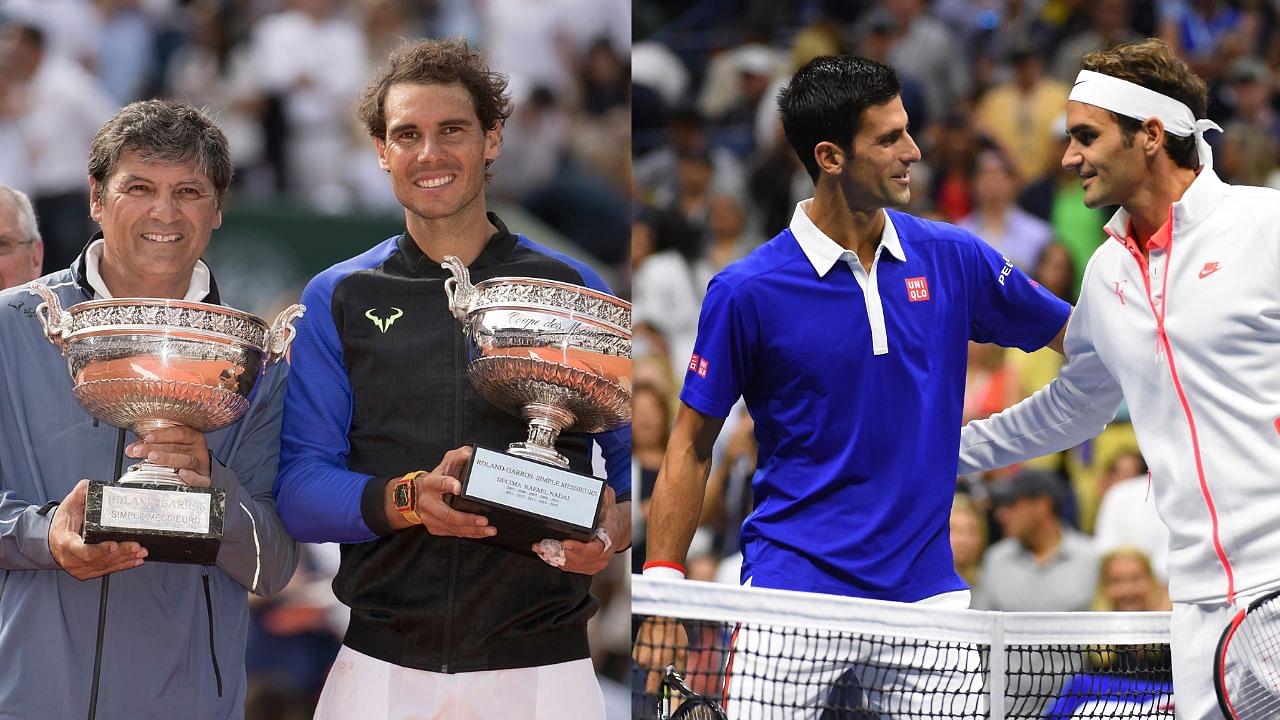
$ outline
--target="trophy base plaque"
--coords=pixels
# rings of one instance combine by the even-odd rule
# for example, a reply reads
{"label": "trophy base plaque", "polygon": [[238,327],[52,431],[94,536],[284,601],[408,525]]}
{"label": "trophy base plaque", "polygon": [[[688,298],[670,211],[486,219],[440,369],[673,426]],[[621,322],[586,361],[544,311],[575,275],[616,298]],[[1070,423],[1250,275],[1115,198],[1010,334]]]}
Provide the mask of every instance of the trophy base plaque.
{"label": "trophy base plaque", "polygon": [[464,474],[461,495],[447,497],[449,504],[457,510],[484,515],[498,532],[495,536],[477,540],[524,556],[536,557],[531,546],[544,539],[589,541],[594,535],[605,488],[603,480],[488,448],[474,447],[471,461]]}
{"label": "trophy base plaque", "polygon": [[85,512],[85,523],[82,535],[86,543],[92,544],[106,541],[137,542],[149,551],[146,561],[209,565],[215,562],[222,536],[225,507],[225,490],[158,483],[132,483],[128,485],[91,481],[88,487]]}

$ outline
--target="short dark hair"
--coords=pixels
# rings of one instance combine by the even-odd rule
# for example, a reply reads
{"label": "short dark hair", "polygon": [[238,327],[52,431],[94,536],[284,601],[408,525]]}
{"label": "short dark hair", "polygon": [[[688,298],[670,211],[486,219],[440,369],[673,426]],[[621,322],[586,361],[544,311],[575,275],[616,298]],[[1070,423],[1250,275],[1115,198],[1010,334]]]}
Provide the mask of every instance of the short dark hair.
{"label": "short dark hair", "polygon": [[[1207,117],[1208,89],[1204,80],[1197,76],[1166,42],[1153,38],[1122,44],[1087,54],[1082,61],[1082,69],[1100,73],[1129,81],[1170,97],[1186,105],[1198,120]],[[1180,137],[1166,133],[1165,150],[1178,167],[1194,169],[1199,167],[1198,147],[1194,136]],[[1120,128],[1124,147],[1131,147],[1133,135],[1141,129],[1142,121],[1112,112]]]}
{"label": "short dark hair", "polygon": [[193,160],[214,185],[218,207],[222,206],[233,176],[228,141],[224,133],[204,111],[186,104],[163,100],[145,100],[132,103],[122,108],[98,131],[91,144],[88,163],[88,174],[96,183],[96,199],[102,202],[106,181],[115,171],[121,154],[126,150],[138,152],[147,162],[184,163]]}
{"label": "short dark hair", "polygon": [[869,107],[884,104],[900,94],[901,87],[895,72],[889,67],[869,59],[845,55],[816,57],[797,71],[788,85],[781,90],[777,100],[785,133],[790,143],[813,180],[817,181],[819,170],[813,151],[817,144],[825,141],[835,143],[848,151],[852,151],[852,142],[860,127],[861,115]]}
{"label": "short dark hair", "polygon": [[385,139],[386,129],[385,100],[391,86],[400,83],[425,84],[461,84],[472,98],[482,128],[486,131],[496,128],[510,116],[512,109],[506,76],[490,70],[481,54],[470,47],[463,38],[404,43],[392,52],[387,63],[364,90],[357,102],[359,117],[371,137]]}

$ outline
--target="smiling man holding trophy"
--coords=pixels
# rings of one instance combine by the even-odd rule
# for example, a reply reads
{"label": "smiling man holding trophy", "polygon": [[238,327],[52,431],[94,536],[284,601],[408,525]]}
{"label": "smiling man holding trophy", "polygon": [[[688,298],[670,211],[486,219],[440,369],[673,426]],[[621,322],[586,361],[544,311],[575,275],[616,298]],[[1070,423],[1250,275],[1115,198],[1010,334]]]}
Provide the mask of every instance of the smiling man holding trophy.
{"label": "smiling man holding trophy", "polygon": [[[17,717],[242,718],[247,591],[266,596],[284,587],[297,564],[297,545],[283,530],[269,492],[275,469],[286,366],[278,363],[291,338],[292,308],[272,325],[222,305],[212,273],[200,258],[218,225],[232,173],[226,138],[205,114],[188,106],[162,101],[143,101],[124,107],[98,132],[89,151],[90,214],[102,227],[72,266],[0,295],[0,567],[0,655],[0,709]],[[125,455],[144,461],[124,472]]]}
{"label": "smiling man holding trophy", "polygon": [[[344,543],[334,591],[352,609],[350,626],[318,704],[317,719],[420,717],[602,718],[605,710],[587,647],[586,623],[599,604],[589,594],[590,578],[630,543],[630,311],[586,265],[515,234],[486,209],[485,186],[489,166],[500,154],[503,122],[510,112],[505,77],[488,70],[482,57],[461,41],[425,41],[398,48],[361,98],[360,115],[405,214],[406,231],[318,275],[302,294],[310,312],[299,323],[287,396],[276,496],[282,519],[300,541]],[[607,483],[591,476],[591,444],[599,444],[607,465]],[[532,459],[515,451],[535,445]]]}

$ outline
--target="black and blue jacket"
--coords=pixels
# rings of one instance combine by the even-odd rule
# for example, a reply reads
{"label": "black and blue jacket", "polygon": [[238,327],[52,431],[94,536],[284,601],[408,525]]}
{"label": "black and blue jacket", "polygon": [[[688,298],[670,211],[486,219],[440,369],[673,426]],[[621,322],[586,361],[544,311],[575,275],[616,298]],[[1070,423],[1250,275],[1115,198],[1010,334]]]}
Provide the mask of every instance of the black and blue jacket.
{"label": "black and blue jacket", "polygon": [[[524,421],[489,404],[474,389],[466,376],[467,356],[462,327],[449,312],[444,288],[447,273],[405,233],[322,273],[309,282],[301,298],[308,310],[297,326],[281,439],[280,470],[274,488],[278,511],[288,530],[302,542],[342,542],[340,568],[333,585],[338,599],[351,608],[351,622],[343,643],[361,653],[406,667],[439,672],[464,672],[538,666],[588,657],[586,624],[598,604],[588,593],[591,577],[560,571],[539,560],[466,539],[432,536],[420,525],[393,533],[383,513],[387,480],[410,471],[435,467],[447,451],[467,444],[502,448],[527,436]],[[492,213],[489,219],[498,230],[469,269],[473,283],[501,276],[540,277],[609,291],[599,276],[584,264],[511,233]],[[590,473],[592,442],[600,443],[609,481],[621,502],[630,497],[630,427],[602,435],[563,434],[556,445],[576,472]]]}

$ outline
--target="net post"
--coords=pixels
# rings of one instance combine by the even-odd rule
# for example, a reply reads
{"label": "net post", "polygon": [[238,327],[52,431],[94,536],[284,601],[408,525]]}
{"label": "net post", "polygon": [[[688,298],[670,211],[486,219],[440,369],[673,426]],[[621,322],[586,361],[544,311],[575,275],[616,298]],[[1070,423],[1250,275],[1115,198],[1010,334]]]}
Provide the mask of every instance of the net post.
{"label": "net post", "polygon": [[990,720],[1005,720],[1006,674],[1007,669],[1003,617],[1003,613],[992,613],[993,624],[991,630],[991,638],[988,657],[989,716]]}

